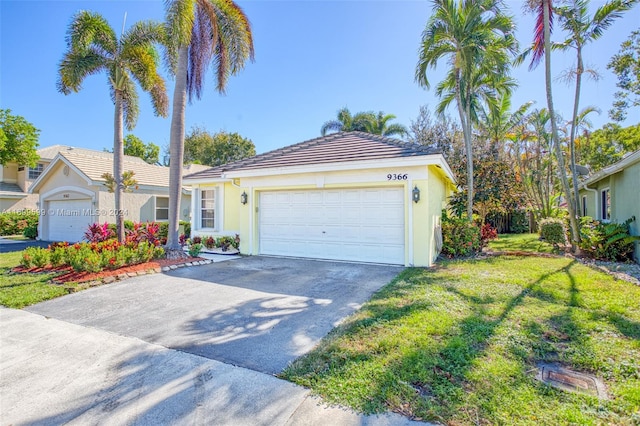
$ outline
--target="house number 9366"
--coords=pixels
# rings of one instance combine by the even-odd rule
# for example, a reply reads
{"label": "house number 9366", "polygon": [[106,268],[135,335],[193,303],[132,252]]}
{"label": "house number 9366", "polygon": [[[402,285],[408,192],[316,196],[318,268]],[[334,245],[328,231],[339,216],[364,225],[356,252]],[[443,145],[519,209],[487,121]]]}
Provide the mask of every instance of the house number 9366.
{"label": "house number 9366", "polygon": [[397,174],[387,174],[387,179],[390,181],[408,180],[408,174],[406,173],[403,174],[401,173]]}

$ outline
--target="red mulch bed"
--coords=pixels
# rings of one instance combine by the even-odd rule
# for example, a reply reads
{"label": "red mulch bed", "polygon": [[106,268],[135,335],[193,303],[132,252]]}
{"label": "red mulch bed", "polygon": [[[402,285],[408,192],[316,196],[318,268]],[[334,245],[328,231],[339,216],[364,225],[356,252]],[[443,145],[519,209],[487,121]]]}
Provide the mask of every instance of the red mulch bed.
{"label": "red mulch bed", "polygon": [[168,266],[203,260],[203,258],[187,258],[183,259],[160,259],[149,262],[128,266],[114,270],[105,270],[97,273],[81,272],[75,272],[70,266],[64,267],[26,268],[19,266],[12,269],[13,273],[58,273],[59,275],[52,279],[55,284],[62,284],[72,282],[78,283],[99,281],[107,277],[117,277],[124,274],[135,273],[142,271],[153,271],[157,272],[157,269]]}

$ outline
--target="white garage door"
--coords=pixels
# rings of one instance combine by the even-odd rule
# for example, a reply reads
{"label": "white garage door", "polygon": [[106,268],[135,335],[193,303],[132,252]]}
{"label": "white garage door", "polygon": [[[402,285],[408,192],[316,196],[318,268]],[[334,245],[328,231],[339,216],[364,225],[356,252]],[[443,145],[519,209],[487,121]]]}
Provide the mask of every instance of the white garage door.
{"label": "white garage door", "polygon": [[76,242],[82,240],[85,232],[94,219],[90,214],[92,207],[91,200],[72,200],[50,201],[48,204],[48,209],[45,217],[48,222],[48,240],[53,241],[61,241]]}
{"label": "white garage door", "polygon": [[279,191],[260,193],[259,219],[260,254],[396,264],[405,264],[404,194],[402,188],[361,188],[356,189]]}

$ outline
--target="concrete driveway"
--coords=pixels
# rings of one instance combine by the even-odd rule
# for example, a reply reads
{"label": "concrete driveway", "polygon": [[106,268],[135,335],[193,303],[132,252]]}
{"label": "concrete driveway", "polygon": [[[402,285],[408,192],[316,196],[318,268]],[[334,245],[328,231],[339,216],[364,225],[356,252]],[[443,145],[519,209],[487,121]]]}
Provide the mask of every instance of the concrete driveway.
{"label": "concrete driveway", "polygon": [[282,371],[290,362],[309,351],[337,324],[360,307],[372,294],[390,281],[401,271],[401,267],[259,257],[249,257],[231,261],[176,270],[169,273],[138,277],[119,283],[99,287],[28,307],[28,311],[75,324],[92,327],[139,339],[154,344],[265,373],[276,374]]}

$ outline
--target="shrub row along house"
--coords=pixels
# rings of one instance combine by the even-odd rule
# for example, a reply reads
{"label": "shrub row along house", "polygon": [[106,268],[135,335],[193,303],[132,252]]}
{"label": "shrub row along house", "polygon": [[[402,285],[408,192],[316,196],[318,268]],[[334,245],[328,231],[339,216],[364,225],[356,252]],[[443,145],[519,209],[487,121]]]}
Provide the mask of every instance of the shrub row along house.
{"label": "shrub row along house", "polygon": [[[628,155],[621,160],[603,169],[581,182],[580,187],[580,192],[582,215],[606,222],[611,221],[621,223],[632,217],[637,219],[630,224],[630,235],[640,235],[640,150]],[[636,242],[634,254],[636,262],[640,262],[640,243]]]}
{"label": "shrub row along house", "polygon": [[[40,160],[35,168],[22,167],[10,164],[4,168],[2,188],[0,195],[3,210],[18,210],[33,209],[38,211],[40,215],[38,230],[39,239],[49,241],[68,241],[73,242],[81,240],[89,225],[96,222],[115,222],[114,195],[108,191],[103,175],[113,171],[113,153],[57,145],[39,150]],[[137,157],[125,156],[124,171],[133,170],[136,184],[130,193],[125,193],[123,201],[125,219],[133,221],[166,221],[168,217],[168,199],[169,167],[152,165]],[[191,213],[190,188],[183,188],[180,218],[188,221]],[[185,168],[185,174],[208,168],[195,165]]]}
{"label": "shrub row along house", "polygon": [[441,245],[440,220],[442,210],[455,187],[454,177],[443,156],[439,153],[422,146],[360,132],[349,132],[328,135],[186,176],[184,182],[192,188],[191,207],[191,236],[241,236],[240,252],[251,255],[271,255],[422,266],[430,266],[439,253]]}

